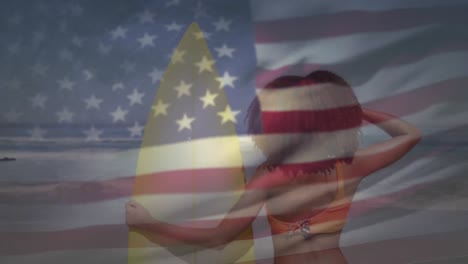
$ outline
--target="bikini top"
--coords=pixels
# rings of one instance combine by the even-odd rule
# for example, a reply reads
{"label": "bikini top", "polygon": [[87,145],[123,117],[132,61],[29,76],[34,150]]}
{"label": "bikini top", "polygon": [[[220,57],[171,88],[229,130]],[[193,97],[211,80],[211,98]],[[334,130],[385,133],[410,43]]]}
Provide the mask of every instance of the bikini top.
{"label": "bikini top", "polygon": [[277,219],[271,214],[266,204],[267,217],[271,227],[271,232],[273,235],[288,232],[290,235],[299,229],[305,239],[310,239],[314,234],[327,233],[333,233],[342,230],[346,222],[346,220],[351,204],[351,202],[346,198],[344,190],[344,178],[342,164],[341,162],[335,163],[337,178],[337,191],[334,200],[324,210],[310,218],[295,222],[287,222]]}

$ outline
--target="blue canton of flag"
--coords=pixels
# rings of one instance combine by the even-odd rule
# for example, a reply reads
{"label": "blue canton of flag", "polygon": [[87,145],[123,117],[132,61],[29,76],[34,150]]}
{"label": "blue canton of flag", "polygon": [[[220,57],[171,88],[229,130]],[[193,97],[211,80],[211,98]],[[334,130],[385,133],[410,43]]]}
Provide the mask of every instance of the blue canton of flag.
{"label": "blue canton of flag", "polygon": [[[214,58],[214,65],[219,71],[233,108],[245,109],[254,92],[252,74],[255,64],[253,37],[248,8],[248,2],[222,3],[215,1],[173,1],[120,1],[106,2],[84,1],[38,1],[18,3],[9,1],[3,3],[1,24],[2,32],[0,56],[4,62],[0,68],[2,94],[0,108],[1,129],[0,136],[5,139],[26,139],[35,141],[70,140],[86,141],[93,144],[110,140],[141,140],[144,124],[151,111],[151,103],[176,46],[191,22],[199,22]],[[238,121],[237,127],[240,132],[245,130]]]}

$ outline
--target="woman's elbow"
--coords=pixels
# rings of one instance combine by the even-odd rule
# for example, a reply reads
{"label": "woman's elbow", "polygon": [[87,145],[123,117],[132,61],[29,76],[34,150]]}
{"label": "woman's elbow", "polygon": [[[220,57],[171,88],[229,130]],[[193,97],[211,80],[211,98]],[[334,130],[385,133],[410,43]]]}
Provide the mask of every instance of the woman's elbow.
{"label": "woman's elbow", "polygon": [[210,240],[208,244],[208,247],[213,248],[218,250],[222,250],[230,243],[237,238],[235,237],[237,236],[231,236],[233,235],[226,233],[218,232],[214,234],[214,236]]}
{"label": "woman's elbow", "polygon": [[404,148],[403,148],[405,153],[406,153],[413,149],[422,139],[422,135],[419,131],[419,130],[405,136],[407,137],[403,144]]}
{"label": "woman's elbow", "polygon": [[225,236],[220,235],[218,236],[217,236],[210,241],[210,247],[215,249],[218,250],[222,250],[233,240],[229,238],[231,237]]}
{"label": "woman's elbow", "polygon": [[225,247],[227,243],[223,240],[221,239],[214,238],[206,241],[204,241],[200,243],[193,243],[196,245],[202,245],[202,247],[209,249],[219,250],[223,250]]}
{"label": "woman's elbow", "polygon": [[411,142],[415,145],[419,143],[422,139],[423,138],[423,134],[422,134],[421,130],[415,127],[413,131],[412,131],[410,135],[411,139]]}

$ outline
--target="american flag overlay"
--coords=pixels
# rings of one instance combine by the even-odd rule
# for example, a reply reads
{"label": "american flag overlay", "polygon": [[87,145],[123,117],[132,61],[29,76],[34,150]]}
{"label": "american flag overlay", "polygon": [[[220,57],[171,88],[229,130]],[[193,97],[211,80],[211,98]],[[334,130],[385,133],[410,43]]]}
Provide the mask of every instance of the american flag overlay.
{"label": "american flag overlay", "polygon": [[[245,120],[250,103],[261,89],[275,78],[286,75],[304,76],[316,70],[328,70],[341,76],[349,83],[362,106],[392,114],[414,125],[424,134],[421,142],[400,160],[363,179],[354,195],[347,223],[340,237],[341,252],[348,263],[465,263],[468,226],[467,134],[468,62],[467,0],[384,0],[380,1],[362,0],[242,0],[238,1],[194,0],[127,1],[55,0],[16,1],[4,0],[0,9],[0,195],[0,263],[275,263],[272,237],[263,209],[249,228],[223,249],[201,249],[195,245],[160,245],[130,230],[125,223],[125,202],[134,199],[147,207],[156,219],[183,226],[209,228],[217,225],[236,201],[256,168],[265,158],[251,141]],[[391,138],[375,126],[362,123],[361,148]]]}

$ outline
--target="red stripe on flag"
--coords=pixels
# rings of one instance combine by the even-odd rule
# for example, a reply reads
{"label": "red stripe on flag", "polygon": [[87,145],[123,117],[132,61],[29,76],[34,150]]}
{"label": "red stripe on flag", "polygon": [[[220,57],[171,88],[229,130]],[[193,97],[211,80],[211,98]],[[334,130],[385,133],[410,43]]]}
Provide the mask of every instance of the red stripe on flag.
{"label": "red stripe on flag", "polygon": [[[360,123],[355,120],[350,119],[351,113],[360,111],[356,104],[349,106],[337,107],[332,109],[316,110],[305,110],[283,111],[262,111],[262,121],[263,129],[265,134],[291,133],[322,132],[334,132],[359,127]],[[333,123],[329,121],[333,119]]]}

